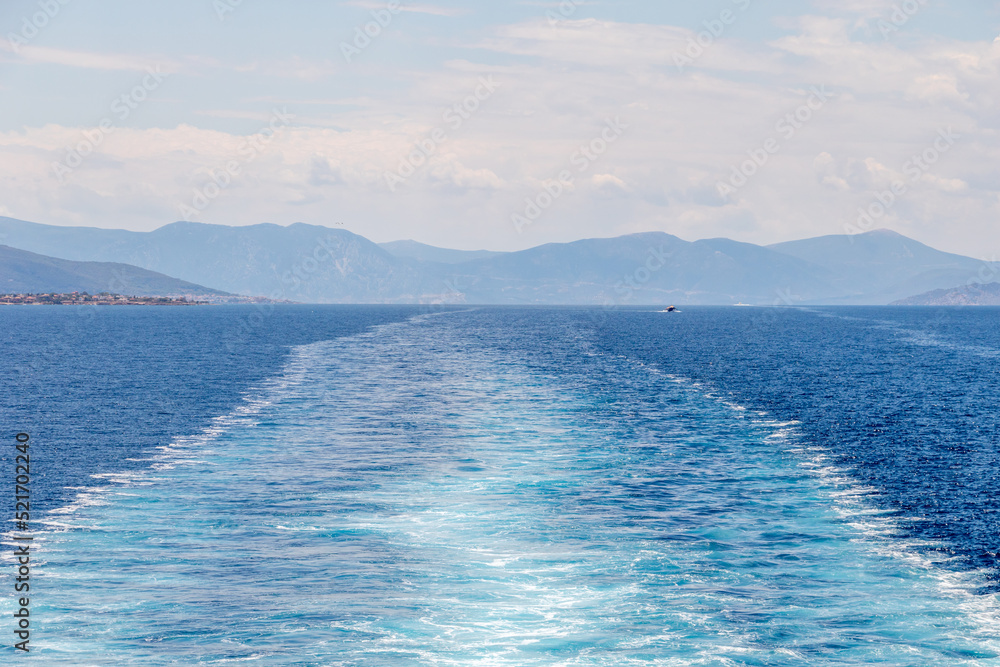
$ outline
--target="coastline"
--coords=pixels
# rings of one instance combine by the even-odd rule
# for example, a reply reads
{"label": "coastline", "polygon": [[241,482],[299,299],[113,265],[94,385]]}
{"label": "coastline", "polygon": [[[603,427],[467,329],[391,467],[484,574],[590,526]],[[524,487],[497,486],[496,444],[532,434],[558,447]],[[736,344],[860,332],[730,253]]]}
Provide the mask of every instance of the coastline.
{"label": "coastline", "polygon": [[139,305],[174,306],[204,305],[209,302],[189,300],[184,297],[152,296],[128,296],[106,293],[95,295],[75,292],[71,293],[53,293],[31,294],[20,293],[0,295],[0,305],[95,305],[102,306]]}

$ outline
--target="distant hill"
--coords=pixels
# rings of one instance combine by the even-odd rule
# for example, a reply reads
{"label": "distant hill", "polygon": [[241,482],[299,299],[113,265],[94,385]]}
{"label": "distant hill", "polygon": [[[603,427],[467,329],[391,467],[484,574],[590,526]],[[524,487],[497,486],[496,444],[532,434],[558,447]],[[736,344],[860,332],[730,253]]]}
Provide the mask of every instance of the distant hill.
{"label": "distant hill", "polygon": [[986,284],[976,284],[948,289],[935,290],[893,302],[892,305],[915,306],[1000,306],[1000,283],[994,282]]}
{"label": "distant hill", "polygon": [[548,244],[516,252],[457,251],[404,240],[380,245],[345,230],[298,223],[285,227],[267,223],[238,227],[185,222],[172,223],[151,232],[61,227],[0,218],[0,241],[17,248],[74,261],[90,260],[128,264],[227,292],[314,303],[396,303],[685,305],[690,304],[884,304],[924,292],[963,284],[983,270],[982,261],[942,252],[897,234],[880,230],[854,236],[827,236],[765,247],[726,239],[709,239],[690,242],[662,232]]}
{"label": "distant hill", "polygon": [[444,284],[435,284],[413,265],[416,260],[398,259],[369,240],[348,231],[298,223],[287,227],[269,224],[234,227],[186,222],[172,223],[151,232],[59,227],[0,218],[0,235],[5,235],[5,244],[66,259],[123,262],[234,293],[303,302],[350,303],[417,302],[434,298],[425,291],[446,291]]}
{"label": "distant hill", "polygon": [[[690,242],[659,232],[540,246],[519,252],[495,253],[455,263],[462,251],[445,251],[446,263],[396,255],[349,231],[299,223],[286,227],[268,224],[239,227],[179,222],[146,233],[90,228],[55,227],[0,217],[0,235],[5,235],[6,243],[33,251],[73,260],[90,259],[128,263],[229,292],[320,303],[404,303],[427,302],[523,304],[619,304],[704,303],[708,304],[802,302],[834,296],[834,291],[824,279],[824,271],[795,258],[762,247],[723,239]],[[440,257],[442,249],[394,244],[396,252]]]}
{"label": "distant hill", "polygon": [[831,285],[839,296],[824,301],[828,303],[884,304],[929,290],[945,288],[964,283],[977,274],[984,266],[984,262],[967,257],[942,252],[889,230],[878,230],[851,236],[827,236],[776,244],[767,247],[780,252],[795,257],[826,270]]}
{"label": "distant hill", "polygon": [[75,291],[93,293],[108,292],[134,296],[200,296],[205,295],[226,296],[226,293],[126,264],[99,262],[79,262],[49,257],[0,244],[0,293],[70,293]]}
{"label": "distant hill", "polygon": [[454,264],[496,256],[505,253],[484,250],[470,251],[447,249],[429,245],[410,240],[402,240],[377,244],[382,248],[396,257],[416,259],[422,261],[449,264]]}
{"label": "distant hill", "polygon": [[830,296],[830,288],[819,271],[804,262],[758,246],[721,239],[689,242],[663,232],[649,232],[608,239],[593,239],[546,245],[454,266],[451,270],[453,279],[470,303],[661,304],[731,304],[742,300],[769,305],[780,300],[783,290],[795,285],[797,300]]}

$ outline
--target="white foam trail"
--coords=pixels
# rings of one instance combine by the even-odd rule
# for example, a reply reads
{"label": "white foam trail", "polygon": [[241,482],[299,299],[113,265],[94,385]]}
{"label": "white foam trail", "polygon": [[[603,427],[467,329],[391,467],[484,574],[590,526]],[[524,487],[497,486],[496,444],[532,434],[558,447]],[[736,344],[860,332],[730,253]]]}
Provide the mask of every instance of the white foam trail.
{"label": "white foam trail", "polygon": [[[935,557],[927,554],[927,549],[948,545],[903,536],[906,532],[902,525],[918,521],[920,517],[909,517],[892,510],[873,507],[870,500],[879,492],[876,488],[862,484],[853,478],[849,469],[833,463],[834,456],[827,448],[808,442],[797,428],[801,421],[753,420],[753,424],[772,431],[763,440],[781,446],[784,451],[800,459],[800,466],[816,477],[839,517],[857,532],[859,541],[869,552],[898,562],[901,569],[910,568],[917,569],[934,580],[937,592],[957,605],[974,625],[978,639],[988,640],[1000,651],[1000,645],[994,641],[996,628],[1000,626],[1000,600],[997,595],[979,595],[972,593],[989,581],[992,570],[945,570],[941,566],[959,559]],[[673,374],[662,374],[672,381],[735,411],[734,417],[740,418],[749,410],[744,406],[733,407],[733,402],[719,399],[704,383]],[[643,368],[660,374],[652,365]],[[756,412],[757,417],[767,417],[767,412]]]}

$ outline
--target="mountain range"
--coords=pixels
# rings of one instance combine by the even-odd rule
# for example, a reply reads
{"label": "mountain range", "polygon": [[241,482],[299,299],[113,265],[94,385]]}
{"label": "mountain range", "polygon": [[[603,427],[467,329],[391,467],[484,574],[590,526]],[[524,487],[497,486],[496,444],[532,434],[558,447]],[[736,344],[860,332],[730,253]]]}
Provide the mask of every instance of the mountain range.
{"label": "mountain range", "polygon": [[191,297],[214,296],[229,296],[224,292],[201,286],[127,264],[103,262],[82,262],[59,259],[0,245],[0,293],[6,294],[87,292],[93,294],[108,292],[133,296],[182,296]]}
{"label": "mountain range", "polygon": [[940,251],[884,229],[851,236],[828,236],[763,246],[719,238],[689,242],[659,231],[617,237],[547,244],[516,252],[449,250],[406,240],[379,244],[346,230],[298,223],[286,227],[270,224],[235,227],[178,221],[150,232],[45,225],[0,217],[0,244],[63,260],[125,264],[224,292],[316,303],[605,304],[811,304],[886,304],[930,290],[952,288],[985,273],[997,274],[997,265]]}

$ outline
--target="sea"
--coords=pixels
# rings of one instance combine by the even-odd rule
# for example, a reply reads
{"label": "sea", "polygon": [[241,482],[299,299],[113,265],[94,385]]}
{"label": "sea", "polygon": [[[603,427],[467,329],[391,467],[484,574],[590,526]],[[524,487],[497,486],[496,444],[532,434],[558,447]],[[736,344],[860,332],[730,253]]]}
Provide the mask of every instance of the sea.
{"label": "sea", "polygon": [[[810,308],[593,308],[286,305],[197,307],[0,307],[0,470],[4,529],[0,558],[0,665],[668,665],[673,666],[1000,665],[1000,427],[1000,309],[823,307]],[[30,536],[30,651],[19,650],[16,546]],[[30,521],[14,522],[17,433],[30,435]]]}

